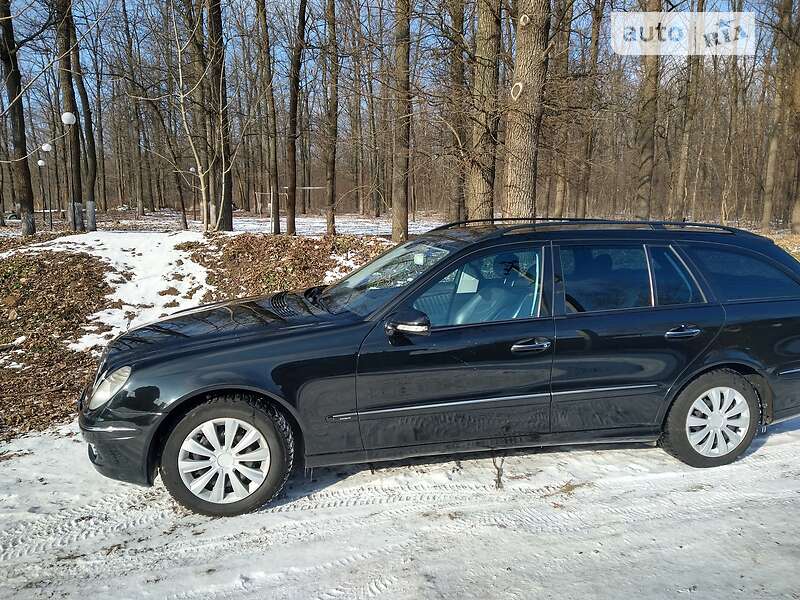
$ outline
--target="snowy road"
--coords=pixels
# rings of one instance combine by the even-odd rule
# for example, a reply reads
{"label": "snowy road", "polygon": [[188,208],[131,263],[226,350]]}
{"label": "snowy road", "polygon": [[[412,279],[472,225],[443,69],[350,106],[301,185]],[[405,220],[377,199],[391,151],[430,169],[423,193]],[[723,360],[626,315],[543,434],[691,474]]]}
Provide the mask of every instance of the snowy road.
{"label": "snowy road", "polygon": [[698,598],[799,598],[800,586],[800,419],[777,426],[757,439],[752,452],[730,467],[693,471],[652,447],[556,449],[510,454],[502,465],[502,488],[497,489],[497,469],[490,456],[447,457],[434,462],[414,461],[383,466],[315,470],[313,481],[297,472],[281,502],[256,514],[229,519],[212,519],[189,514],[172,502],[161,484],[149,490],[108,481],[92,470],[74,426],[13,441],[0,459],[0,598],[62,597],[243,598],[598,598],[677,598],[689,593]]}

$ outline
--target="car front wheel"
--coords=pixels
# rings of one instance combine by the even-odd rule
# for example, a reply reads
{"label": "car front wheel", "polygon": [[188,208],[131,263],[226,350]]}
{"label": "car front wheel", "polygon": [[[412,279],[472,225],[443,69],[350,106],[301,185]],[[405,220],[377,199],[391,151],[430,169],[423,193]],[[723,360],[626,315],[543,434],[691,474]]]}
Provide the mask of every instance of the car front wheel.
{"label": "car front wheel", "polygon": [[161,476],[169,492],[179,503],[195,512],[210,516],[235,516],[257,509],[275,497],[285,484],[293,464],[294,442],[291,428],[282,413],[271,406],[263,406],[254,398],[241,395],[226,395],[213,398],[193,409],[179,421],[167,439],[161,458]]}
{"label": "car front wheel", "polygon": [[670,410],[661,440],[662,447],[676,458],[694,467],[713,467],[731,463],[746,451],[756,434],[760,417],[760,405],[757,391],[744,377],[733,371],[719,370],[702,375],[692,382],[681,392]]}

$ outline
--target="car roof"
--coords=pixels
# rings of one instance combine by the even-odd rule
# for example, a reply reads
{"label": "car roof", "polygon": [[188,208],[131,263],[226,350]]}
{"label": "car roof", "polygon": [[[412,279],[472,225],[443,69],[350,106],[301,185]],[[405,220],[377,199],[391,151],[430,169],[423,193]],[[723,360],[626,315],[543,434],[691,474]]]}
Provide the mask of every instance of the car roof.
{"label": "car roof", "polygon": [[503,240],[507,241],[531,239],[556,240],[601,239],[662,240],[682,240],[713,241],[745,245],[773,243],[770,239],[739,228],[713,224],[686,222],[595,219],[519,219],[497,218],[453,222],[433,229],[422,236],[439,236],[466,244]]}

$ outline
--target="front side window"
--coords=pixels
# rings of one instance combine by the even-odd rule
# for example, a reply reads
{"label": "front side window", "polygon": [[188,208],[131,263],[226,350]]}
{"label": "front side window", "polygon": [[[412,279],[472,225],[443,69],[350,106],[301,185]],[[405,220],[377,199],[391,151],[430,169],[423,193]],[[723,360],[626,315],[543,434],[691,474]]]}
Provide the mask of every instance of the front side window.
{"label": "front side window", "polygon": [[689,246],[686,250],[690,257],[697,265],[706,277],[714,292],[721,301],[764,299],[800,296],[800,284],[778,267],[772,264],[766,259],[759,258],[751,254],[728,248],[705,246]]}
{"label": "front side window", "polygon": [[693,278],[673,250],[669,247],[651,246],[649,249],[654,281],[657,305],[662,306],[703,303],[704,299]]}
{"label": "front side window", "polygon": [[581,245],[562,247],[560,250],[562,273],[564,284],[566,309],[568,313],[577,313],[627,309],[651,306],[650,278],[644,246],[636,245]]}
{"label": "front side window", "polygon": [[394,248],[336,284],[327,288],[320,294],[319,299],[325,309],[334,313],[351,312],[364,317],[384,305],[435,265],[459,249],[444,242],[440,243],[429,240],[413,240]]}
{"label": "front side window", "polygon": [[434,327],[474,324],[546,316],[542,305],[543,267],[543,247],[535,247],[500,251],[470,260],[449,271],[426,289],[413,302],[412,307],[426,314]]}

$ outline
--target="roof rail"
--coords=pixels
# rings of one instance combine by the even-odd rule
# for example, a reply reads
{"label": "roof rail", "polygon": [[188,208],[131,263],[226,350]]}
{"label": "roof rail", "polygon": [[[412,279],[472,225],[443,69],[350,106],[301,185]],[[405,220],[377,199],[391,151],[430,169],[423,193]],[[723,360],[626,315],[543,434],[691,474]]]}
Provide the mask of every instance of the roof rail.
{"label": "roof rail", "polygon": [[711,229],[733,233],[742,233],[743,230],[723,225],[682,221],[627,220],[595,218],[568,218],[548,217],[520,218],[497,217],[491,218],[464,220],[448,223],[430,230],[435,231],[446,230],[463,225],[478,224],[482,223],[489,224],[508,222],[516,223],[511,228],[523,227],[527,224],[535,225],[539,223],[571,223],[604,224],[639,225],[648,225],[654,229],[663,229],[667,227],[675,227],[679,228],[692,227]]}

